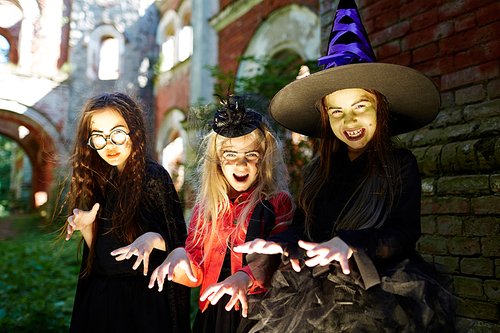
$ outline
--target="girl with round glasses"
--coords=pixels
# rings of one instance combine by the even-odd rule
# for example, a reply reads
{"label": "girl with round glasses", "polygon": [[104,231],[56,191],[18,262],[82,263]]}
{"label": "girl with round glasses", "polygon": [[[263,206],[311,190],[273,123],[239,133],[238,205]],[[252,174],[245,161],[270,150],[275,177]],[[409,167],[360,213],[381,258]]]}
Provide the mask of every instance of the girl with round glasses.
{"label": "girl with round glasses", "polygon": [[[186,238],[186,229],[179,200],[168,172],[146,154],[146,132],[142,110],[132,98],[122,93],[96,95],[90,99],[81,112],[72,155],[72,177],[68,203],[72,213],[65,226],[66,240],[77,230],[81,231],[83,247],[83,258],[73,311],[70,332],[189,332],[189,289],[169,282],[161,293],[147,288],[151,273],[149,267],[157,267],[173,249],[183,245]],[[125,251],[112,251],[128,244]],[[135,255],[137,260],[128,260]]]}
{"label": "girl with round glasses", "polygon": [[103,149],[107,144],[108,140],[113,144],[117,146],[124,145],[127,141],[130,135],[124,131],[120,129],[115,129],[110,133],[109,138],[103,135],[98,133],[93,134],[89,137],[88,144],[92,149],[98,150]]}

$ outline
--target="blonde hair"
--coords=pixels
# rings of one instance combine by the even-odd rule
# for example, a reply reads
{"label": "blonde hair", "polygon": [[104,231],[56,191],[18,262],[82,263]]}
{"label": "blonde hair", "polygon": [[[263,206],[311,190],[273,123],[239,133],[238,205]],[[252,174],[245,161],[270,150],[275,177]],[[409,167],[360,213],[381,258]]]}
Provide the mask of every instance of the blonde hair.
{"label": "blonde hair", "polygon": [[[197,196],[198,214],[192,217],[190,228],[194,233],[194,246],[201,246],[203,242],[203,235],[211,239],[217,236],[218,220],[230,211],[231,206],[228,194],[231,186],[222,172],[220,164],[221,156],[221,148],[228,139],[212,131],[203,141],[202,148],[206,153],[200,155],[196,179],[202,180],[198,185],[199,192]],[[281,146],[276,136],[270,131],[266,125],[261,124],[259,128],[249,134],[259,143],[262,153],[259,164],[257,180],[252,186],[254,190],[249,197],[246,205],[237,218],[236,232],[244,227],[245,222],[257,204],[262,200],[268,200],[280,192],[288,192],[288,173],[283,158]],[[277,220],[281,217],[276,215]],[[213,244],[212,240],[208,244]],[[292,212],[286,212],[288,215]]]}

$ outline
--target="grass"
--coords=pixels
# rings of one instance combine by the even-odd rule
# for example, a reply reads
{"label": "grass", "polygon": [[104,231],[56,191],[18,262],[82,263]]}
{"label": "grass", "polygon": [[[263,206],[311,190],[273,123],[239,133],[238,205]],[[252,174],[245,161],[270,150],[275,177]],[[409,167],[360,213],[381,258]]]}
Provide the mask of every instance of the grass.
{"label": "grass", "polygon": [[[53,242],[56,235],[47,228],[41,227],[41,219],[37,214],[19,217],[9,216],[16,235],[0,242],[0,332],[67,332],[69,328],[80,265],[76,258],[78,237],[74,237],[61,248],[62,242],[57,245]],[[192,288],[191,299],[191,323],[198,309],[199,288]]]}
{"label": "grass", "polygon": [[56,246],[53,242],[54,234],[45,232],[39,225],[40,219],[35,214],[18,219],[13,219],[12,224],[18,236],[0,242],[0,306],[0,331],[5,332],[67,332],[69,326],[80,265],[76,259],[77,240],[69,240],[61,251],[61,246]]}

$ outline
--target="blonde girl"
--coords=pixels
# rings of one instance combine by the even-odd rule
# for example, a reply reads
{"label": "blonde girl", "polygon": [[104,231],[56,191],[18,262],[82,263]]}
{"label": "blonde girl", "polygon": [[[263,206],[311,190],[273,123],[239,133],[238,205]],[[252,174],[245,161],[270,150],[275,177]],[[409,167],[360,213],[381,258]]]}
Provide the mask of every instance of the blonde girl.
{"label": "blonde girl", "polygon": [[[260,114],[255,111],[255,103],[249,97],[231,96],[217,108],[213,117],[211,133],[206,137],[202,146],[204,151],[199,170],[199,193],[189,228],[185,247],[175,249],[151,277],[150,288],[157,282],[161,291],[166,277],[170,280],[192,286],[201,285],[200,308],[193,327],[193,332],[236,332],[242,316],[246,317],[247,306],[246,294],[264,291],[263,280],[259,279],[259,266],[256,262],[247,266],[245,256],[234,252],[232,248],[257,237],[264,238],[285,228],[292,217],[293,205],[287,190],[287,177],[278,140],[266,124]],[[239,300],[242,306],[241,310],[232,309]],[[227,295],[229,290],[221,285],[231,285],[231,293]]]}

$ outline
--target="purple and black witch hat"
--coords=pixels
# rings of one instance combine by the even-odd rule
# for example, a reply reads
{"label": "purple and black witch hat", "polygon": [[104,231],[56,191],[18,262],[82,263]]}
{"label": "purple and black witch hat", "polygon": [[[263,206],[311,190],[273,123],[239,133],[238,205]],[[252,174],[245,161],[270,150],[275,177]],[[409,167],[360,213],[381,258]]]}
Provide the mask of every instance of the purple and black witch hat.
{"label": "purple and black witch hat", "polygon": [[356,88],[377,90],[387,98],[391,116],[389,127],[394,135],[408,132],[424,126],[431,122],[436,116],[439,111],[441,101],[439,90],[434,81],[420,72],[408,67],[392,64],[377,62],[354,0],[340,0],[334,20],[328,48],[328,54],[318,60],[320,65],[325,65],[325,69],[321,71],[295,81],[287,85],[277,93],[271,102],[270,111],[273,118],[279,123],[290,130],[310,136],[320,137],[322,133],[318,131],[320,117],[319,102],[323,97],[338,90]]}

